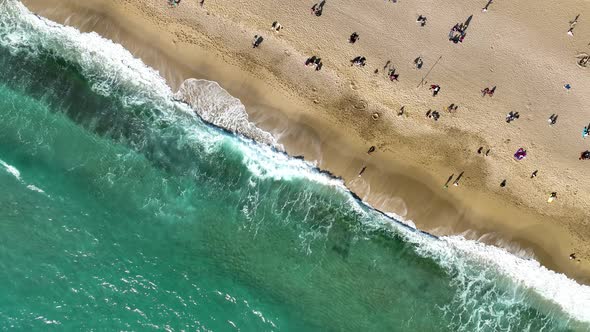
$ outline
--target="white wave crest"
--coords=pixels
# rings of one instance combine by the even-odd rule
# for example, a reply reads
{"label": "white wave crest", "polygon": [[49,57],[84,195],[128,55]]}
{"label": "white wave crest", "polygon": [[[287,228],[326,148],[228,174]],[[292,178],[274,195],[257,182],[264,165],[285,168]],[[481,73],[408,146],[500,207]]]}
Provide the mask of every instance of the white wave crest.
{"label": "white wave crest", "polygon": [[[262,143],[268,144],[280,150],[284,149],[276,141],[272,135],[258,128],[248,120],[248,116],[243,105],[215,82],[193,79],[184,82],[177,93],[173,94],[166,82],[157,71],[146,65],[122,46],[102,37],[95,32],[83,33],[72,27],[64,26],[33,14],[20,2],[13,0],[4,0],[0,5],[0,27],[0,42],[14,53],[22,52],[37,54],[49,52],[58,56],[68,62],[77,65],[85,78],[90,82],[93,91],[104,96],[116,94],[124,105],[143,105],[147,103],[163,109],[175,109],[191,113],[195,111],[205,121]],[[175,115],[163,112],[158,115],[164,119]],[[181,100],[193,107],[190,109],[175,100]]]}
{"label": "white wave crest", "polygon": [[20,181],[21,179],[21,175],[19,170],[13,166],[1,160],[0,161],[0,165],[2,165],[8,173],[12,174],[16,179]]}
{"label": "white wave crest", "polygon": [[197,114],[205,121],[228,130],[234,133],[238,133],[257,142],[267,144],[280,150],[284,150],[282,146],[276,140],[271,134],[262,130],[249,121],[245,107],[240,100],[232,96],[216,82],[199,79],[188,79],[181,84],[178,91],[175,95],[175,99],[188,103]]}
{"label": "white wave crest", "polygon": [[0,164],[4,167],[6,171],[15,177],[20,183],[25,185],[28,189],[36,192],[45,194],[45,192],[41,189],[34,185],[30,184],[27,185],[23,180],[21,176],[21,172],[15,167],[9,164],[2,160],[0,160]]}
{"label": "white wave crest", "polygon": [[[418,252],[427,257],[434,257],[438,263],[454,275],[454,279],[460,287],[472,292],[474,291],[474,283],[484,287],[495,286],[502,283],[500,276],[504,276],[515,288],[513,295],[515,299],[522,298],[525,290],[531,291],[562,309],[564,313],[581,322],[590,322],[590,287],[582,285],[562,274],[550,270],[543,266],[537,260],[518,257],[504,249],[472,240],[467,240],[461,236],[453,236],[441,237],[439,241],[430,241],[422,237],[411,236],[410,240],[418,244]],[[498,277],[490,279],[489,275]],[[505,284],[502,288],[508,288]],[[522,291],[516,291],[519,287]],[[490,312],[495,309],[489,308]]]}
{"label": "white wave crest", "polygon": [[33,14],[20,2],[13,0],[4,0],[0,5],[2,33],[0,37],[0,41],[12,52],[17,53],[23,51],[29,54],[37,54],[48,52],[55,55],[72,64],[77,64],[84,75],[91,83],[91,87],[96,93],[108,96],[116,90],[125,88],[130,89],[138,93],[128,95],[122,102],[130,104],[142,104],[151,99],[159,101],[169,99],[173,95],[165,81],[156,71],[150,68],[120,45],[102,37],[94,32],[82,33],[75,28],[61,25],[39,16]]}

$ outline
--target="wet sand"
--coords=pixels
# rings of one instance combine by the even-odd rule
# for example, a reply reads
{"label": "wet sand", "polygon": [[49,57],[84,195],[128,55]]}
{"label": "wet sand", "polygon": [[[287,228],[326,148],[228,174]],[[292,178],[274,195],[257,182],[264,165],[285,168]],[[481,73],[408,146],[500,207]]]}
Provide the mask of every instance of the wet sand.
{"label": "wet sand", "polygon": [[[192,3],[182,2],[179,8],[168,8],[165,1],[128,1],[118,4],[95,0],[79,4],[73,1],[27,0],[26,4],[34,11],[53,20],[75,26],[84,31],[95,31],[123,45],[149,65],[159,70],[174,89],[185,79],[193,77],[217,81],[234,96],[242,100],[253,122],[275,135],[291,155],[300,156],[345,179],[347,186],[371,205],[383,211],[395,213],[415,223],[418,228],[440,235],[457,234],[505,247],[518,254],[531,253],[547,267],[563,272],[580,281],[590,283],[589,247],[586,238],[590,231],[584,208],[590,197],[590,189],[586,180],[576,183],[577,166],[566,164],[569,173],[552,183],[548,171],[554,164],[535,161],[534,166],[543,170],[532,188],[526,188],[529,172],[511,160],[510,144],[502,144],[476,134],[478,130],[487,131],[480,121],[464,119],[492,116],[469,107],[469,99],[445,97],[435,102],[439,110],[450,99],[461,106],[458,114],[444,114],[438,124],[423,116],[433,102],[426,86],[416,90],[415,84],[427,72],[402,72],[401,81],[413,77],[411,88],[398,87],[383,77],[372,73],[373,67],[383,68],[383,63],[365,68],[350,67],[324,55],[324,69],[317,73],[301,64],[310,48],[292,35],[284,36],[294,26],[281,19],[286,31],[272,37],[268,27],[274,18],[267,16],[263,26],[259,21],[266,12],[254,10],[263,0],[248,5],[249,11],[240,14],[226,8],[240,4],[216,3],[203,9]],[[525,114],[516,128],[492,128],[493,133],[505,141],[526,130],[533,119]],[[460,186],[444,189],[443,184],[451,173],[457,174],[466,171]],[[259,32],[269,35],[260,49],[252,50],[250,46],[251,36]],[[366,31],[359,42],[369,39],[364,48],[377,47],[379,34]],[[519,176],[508,179],[508,188],[499,188],[499,175],[507,169]],[[546,193],[556,187],[560,188],[557,202],[552,205],[546,203]],[[486,158],[475,152],[478,146],[492,146],[492,154]],[[566,258],[575,251],[582,262],[575,263]],[[319,19],[331,22],[339,19],[327,13]],[[406,105],[407,116],[396,116],[402,104]],[[382,95],[381,89],[399,89],[392,95]],[[366,153],[370,145],[378,147],[371,156]],[[356,175],[364,165],[368,168],[361,178]],[[433,37],[419,30],[418,35],[428,40]],[[576,86],[590,85],[586,76]],[[442,62],[440,66],[453,71],[451,64]],[[381,115],[377,121],[370,116],[376,111]],[[544,135],[534,144],[544,146]],[[340,47],[346,47],[347,29]],[[334,37],[327,32],[326,40],[331,41]],[[285,16],[293,8],[285,6]],[[587,105],[581,98],[575,102]],[[558,182],[569,177],[569,183]],[[496,121],[504,124],[501,115]],[[429,55],[432,64],[437,59]],[[476,92],[480,85],[473,84]]]}

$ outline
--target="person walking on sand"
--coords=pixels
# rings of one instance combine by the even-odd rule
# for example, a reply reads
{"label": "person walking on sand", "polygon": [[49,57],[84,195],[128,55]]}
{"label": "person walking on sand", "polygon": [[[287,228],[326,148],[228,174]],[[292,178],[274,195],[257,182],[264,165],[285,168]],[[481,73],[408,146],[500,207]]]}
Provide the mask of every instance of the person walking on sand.
{"label": "person walking on sand", "polygon": [[360,172],[359,171],[358,177],[362,177],[361,176],[365,171],[367,167],[368,166],[363,166],[363,167]]}
{"label": "person walking on sand", "polygon": [[482,12],[487,12],[489,6],[492,4],[493,0],[488,0],[488,1],[485,7],[482,8]]}
{"label": "person walking on sand", "polygon": [[448,185],[452,179],[454,175],[454,173],[450,175],[445,184],[444,187],[446,190],[448,187]]}
{"label": "person walking on sand", "polygon": [[459,182],[462,177],[464,173],[464,171],[462,171],[458,176],[454,182],[453,183],[454,186],[459,186]]}
{"label": "person walking on sand", "polygon": [[575,27],[577,23],[578,19],[580,15],[578,14],[573,20],[568,23],[570,23],[570,27],[567,33],[569,36],[573,36],[573,30]]}
{"label": "person walking on sand", "polygon": [[203,8],[205,0],[201,0],[199,3],[201,8],[202,6]]}
{"label": "person walking on sand", "polygon": [[369,154],[369,155],[375,151],[376,150],[375,146],[371,146],[368,150],[367,154]]}

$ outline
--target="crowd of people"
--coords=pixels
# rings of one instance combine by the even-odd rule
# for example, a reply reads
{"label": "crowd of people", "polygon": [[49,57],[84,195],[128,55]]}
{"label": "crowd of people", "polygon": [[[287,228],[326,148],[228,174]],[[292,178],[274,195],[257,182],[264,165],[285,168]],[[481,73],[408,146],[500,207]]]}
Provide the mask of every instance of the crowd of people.
{"label": "crowd of people", "polygon": [[[449,33],[449,41],[456,43],[461,43],[465,40],[473,15],[467,18],[465,22],[455,24],[451,29]],[[399,74],[396,68],[391,65],[391,60],[388,60],[383,69],[386,76],[390,81],[399,81]],[[316,71],[321,70],[323,65],[322,60],[319,56],[313,55],[305,60],[305,65],[309,67],[314,67]],[[322,0],[311,7],[311,14],[318,17],[323,15],[326,0]],[[365,67],[367,64],[367,60],[364,56],[360,55],[350,60],[351,66]],[[582,67],[586,67],[590,62],[590,55],[584,54],[578,56],[577,64]],[[509,111],[504,119],[509,123],[519,119],[520,115],[518,111]],[[523,148],[519,148],[514,154],[514,159],[520,161],[527,157],[527,150]],[[493,97],[496,90],[496,86],[490,87],[486,87],[481,91],[482,97]],[[440,112],[429,109],[426,113],[426,117],[438,121],[441,116]],[[432,97],[436,97],[441,92],[441,86],[437,84],[431,84],[429,89],[432,93]],[[348,39],[349,44],[356,44],[360,38],[359,34],[356,31],[351,33]],[[264,40],[263,36],[255,35],[252,44],[253,48],[258,48]],[[419,15],[415,21],[423,28],[427,24],[427,19],[424,15]],[[422,57],[418,56],[414,61],[414,65],[417,70],[421,69],[424,64]],[[570,23],[570,27],[567,33],[573,36],[573,32],[574,28],[578,22],[579,14]],[[271,30],[277,33],[283,29],[282,25],[275,21],[271,24]],[[590,151],[586,150],[580,153],[579,160],[590,160]],[[452,104],[443,109],[449,113],[453,113],[457,111],[458,105]],[[557,124],[558,114],[553,114],[549,117],[548,121],[551,126]],[[584,139],[590,135],[590,124],[582,129],[582,136]],[[461,172],[452,184],[457,187],[464,173],[465,172]],[[476,153],[488,156],[490,149],[483,152],[483,147],[479,147]],[[178,6],[182,0],[168,0],[170,6]],[[488,0],[481,12],[486,12],[494,0]],[[551,192],[548,202],[551,202],[557,198],[557,192]],[[371,146],[367,153],[370,155],[376,151],[376,146]],[[453,173],[448,179],[445,185],[445,189],[455,176]],[[363,166],[358,175],[360,177],[366,171],[367,167]],[[399,116],[404,115],[405,109],[403,105],[398,113]],[[505,187],[508,181],[504,178],[499,186]],[[535,170],[531,175],[531,179],[537,176],[539,170]],[[379,118],[379,114],[375,112],[372,116],[375,121]],[[569,83],[564,85],[565,90],[572,89]],[[374,73],[377,74],[380,70],[375,68]],[[201,0],[202,5],[205,0]]]}
{"label": "crowd of people", "polygon": [[[455,24],[452,28],[449,34],[449,40],[455,43],[462,43],[467,35],[467,30],[474,15],[470,15],[465,22]],[[383,68],[390,81],[399,81],[399,74],[394,66],[391,66],[391,62],[389,59]],[[322,62],[320,57],[314,55],[306,59],[305,65],[314,67],[317,72],[322,68]],[[311,7],[311,13],[316,16],[321,16],[323,12],[326,1],[322,0]],[[363,67],[368,63],[365,57],[359,55],[350,60],[351,66],[356,66]],[[485,87],[481,92],[483,97],[493,97],[496,90],[496,86],[490,87]],[[510,111],[506,116],[506,122],[510,123],[520,118],[520,115],[518,111]],[[438,121],[441,116],[440,112],[429,109],[426,113],[426,117]],[[526,158],[527,152],[524,148],[520,148],[515,152],[514,157],[517,161]],[[433,98],[437,96],[441,90],[441,86],[437,84],[430,84],[430,88]],[[578,64],[581,66],[586,66],[590,60],[590,56],[585,55],[579,58]],[[353,32],[348,39],[349,44],[355,44],[359,39],[359,33]],[[418,56],[414,61],[415,69],[421,69],[424,63],[422,57]],[[419,15],[416,21],[423,27],[426,25],[427,19],[424,15]],[[558,115],[553,113],[548,119],[549,125],[555,125],[557,121]],[[590,160],[590,151],[585,151],[581,153],[580,160]],[[258,47],[264,38],[256,35],[252,46]],[[454,113],[459,106],[452,104],[444,109],[450,113]],[[583,129],[582,135],[585,139],[590,133],[590,124]],[[570,22],[571,26],[568,32],[570,35],[577,22],[578,16]],[[282,27],[275,21],[272,25],[272,29],[278,32]],[[481,11],[486,12],[494,0],[489,0]],[[453,184],[457,186],[463,173],[461,173]],[[404,106],[398,111],[398,115],[404,115]],[[375,147],[371,146],[368,153],[370,154],[375,151]],[[359,177],[366,171],[366,165],[359,173]],[[536,170],[532,173],[531,178],[536,177],[538,170]],[[501,184],[502,187],[506,186],[507,181],[504,179]],[[483,147],[480,147],[476,153],[481,154]],[[490,149],[486,149],[485,156],[489,155]],[[570,89],[570,85],[566,83],[565,88]],[[379,69],[375,69],[375,73],[379,73]],[[553,199],[557,196],[555,192]],[[374,116],[373,119],[379,118]]]}
{"label": "crowd of people", "polygon": [[471,16],[463,23],[458,23],[454,25],[449,34],[449,40],[456,44],[457,43],[462,43],[467,34],[467,28],[468,28],[472,18],[472,16]]}

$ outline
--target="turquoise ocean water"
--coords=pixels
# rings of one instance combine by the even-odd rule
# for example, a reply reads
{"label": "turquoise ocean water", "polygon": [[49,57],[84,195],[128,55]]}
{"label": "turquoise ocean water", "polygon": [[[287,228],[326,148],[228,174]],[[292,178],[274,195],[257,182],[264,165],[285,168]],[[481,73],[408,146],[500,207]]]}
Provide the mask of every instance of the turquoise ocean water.
{"label": "turquoise ocean water", "polygon": [[203,123],[188,105],[177,102],[162,78],[119,46],[94,34],[83,34],[35,16],[14,0],[0,1],[0,330],[112,330],[285,331],[588,331],[590,327],[590,289],[540,266],[535,260],[515,257],[503,250],[455,237],[438,239],[413,230],[357,201],[339,181],[319,172],[302,161]]}

